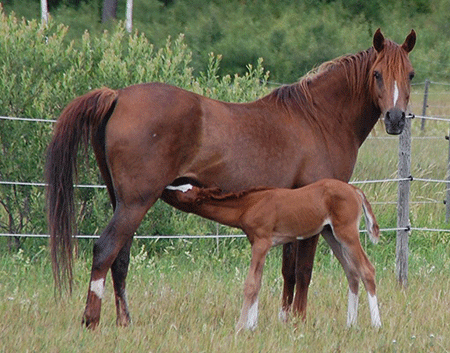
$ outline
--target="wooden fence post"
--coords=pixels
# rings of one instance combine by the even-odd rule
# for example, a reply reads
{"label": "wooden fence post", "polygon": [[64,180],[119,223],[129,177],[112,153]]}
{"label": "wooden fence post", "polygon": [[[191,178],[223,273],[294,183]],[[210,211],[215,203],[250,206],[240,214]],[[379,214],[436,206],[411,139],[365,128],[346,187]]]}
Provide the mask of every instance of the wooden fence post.
{"label": "wooden fence post", "polygon": [[398,177],[401,179],[407,178],[408,179],[399,181],[398,188],[397,222],[396,255],[396,269],[397,279],[400,285],[407,288],[408,280],[408,260],[409,250],[408,241],[410,231],[409,210],[410,187],[410,183],[412,179],[410,171],[411,163],[411,117],[406,117],[405,126],[403,132],[399,138],[399,150]]}
{"label": "wooden fence post", "polygon": [[132,17],[133,19],[133,0],[127,0],[126,5],[126,29],[128,33],[130,33],[132,32],[133,22]]}
{"label": "wooden fence post", "polygon": [[[424,95],[422,112],[422,116],[426,116],[426,112],[428,105],[427,100],[428,102],[428,93],[430,82],[430,80],[426,79],[425,82]],[[427,119],[422,118],[421,125],[421,130],[423,131],[425,128],[425,120]]]}
{"label": "wooden fence post", "polygon": [[446,186],[446,198],[445,202],[446,206],[446,223],[448,223],[450,219],[450,137],[450,133],[449,136],[445,136],[446,140],[448,140],[449,141],[448,154],[447,173],[447,178],[446,176],[447,181]]}
{"label": "wooden fence post", "polygon": [[41,19],[46,25],[48,22],[48,7],[47,0],[41,0]]}

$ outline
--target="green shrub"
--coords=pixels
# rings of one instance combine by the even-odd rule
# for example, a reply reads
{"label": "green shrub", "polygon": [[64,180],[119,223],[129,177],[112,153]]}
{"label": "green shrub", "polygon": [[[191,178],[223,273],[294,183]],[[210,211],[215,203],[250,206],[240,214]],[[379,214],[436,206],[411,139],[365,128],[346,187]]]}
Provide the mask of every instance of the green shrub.
{"label": "green shrub", "polygon": [[[142,82],[161,81],[175,85],[218,99],[241,102],[255,99],[267,92],[266,86],[267,76],[259,60],[256,67],[249,65],[246,74],[220,77],[218,73],[220,57],[210,54],[208,67],[195,78],[191,65],[192,53],[184,42],[183,34],[173,40],[169,37],[163,47],[157,50],[143,34],[126,34],[121,23],[111,32],[105,31],[101,36],[93,37],[87,32],[82,36],[79,49],[72,42],[68,44],[65,40],[68,28],[50,21],[47,26],[36,20],[19,20],[12,13],[8,16],[0,12],[0,115],[5,116],[45,119],[56,119],[62,109],[74,98],[90,90],[103,86],[108,86],[116,89]],[[53,124],[47,123],[0,120],[0,180],[12,181],[42,182],[46,147],[50,140]],[[0,232],[46,234],[44,189],[40,187],[0,185]],[[150,212],[139,231],[142,234],[206,233],[215,231],[215,225],[199,218],[180,213],[161,203]],[[111,215],[111,207],[105,190],[77,189],[79,234],[101,233]],[[79,183],[96,184],[100,183],[98,170],[91,152],[90,169],[81,169]]]}

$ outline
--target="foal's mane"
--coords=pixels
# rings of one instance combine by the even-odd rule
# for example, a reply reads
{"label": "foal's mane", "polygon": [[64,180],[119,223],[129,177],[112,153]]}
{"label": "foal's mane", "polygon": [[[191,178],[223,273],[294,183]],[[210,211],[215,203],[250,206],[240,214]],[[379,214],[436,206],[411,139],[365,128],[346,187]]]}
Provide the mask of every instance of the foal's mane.
{"label": "foal's mane", "polygon": [[272,187],[258,186],[238,192],[232,192],[224,193],[221,189],[216,187],[210,188],[203,188],[199,187],[194,202],[198,204],[210,201],[217,201],[236,200],[254,192],[263,191],[273,189]]}

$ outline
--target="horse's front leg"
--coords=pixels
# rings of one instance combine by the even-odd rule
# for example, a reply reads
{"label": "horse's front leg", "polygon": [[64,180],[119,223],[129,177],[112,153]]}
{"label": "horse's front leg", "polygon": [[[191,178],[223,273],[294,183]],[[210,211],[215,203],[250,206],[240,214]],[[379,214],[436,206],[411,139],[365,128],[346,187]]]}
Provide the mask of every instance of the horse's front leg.
{"label": "horse's front leg", "polygon": [[283,286],[282,301],[282,305],[281,309],[279,313],[279,319],[285,323],[288,319],[289,313],[293,301],[296,278],[295,277],[295,265],[298,242],[294,240],[294,242],[283,245],[282,268],[282,273],[284,281]]}
{"label": "horse's front leg", "polygon": [[266,256],[272,245],[270,239],[258,239],[252,243],[252,257],[248,275],[244,285],[244,300],[240,317],[236,326],[236,333],[237,333],[244,328],[253,330],[257,327],[258,309],[258,296],[261,285],[262,274]]}
{"label": "horse's front leg", "polygon": [[316,235],[310,238],[302,240],[298,240],[295,265],[296,288],[296,292],[294,300],[293,311],[295,315],[301,316],[302,320],[306,320],[307,298],[308,290],[311,279],[315,253],[318,241],[319,235]]}

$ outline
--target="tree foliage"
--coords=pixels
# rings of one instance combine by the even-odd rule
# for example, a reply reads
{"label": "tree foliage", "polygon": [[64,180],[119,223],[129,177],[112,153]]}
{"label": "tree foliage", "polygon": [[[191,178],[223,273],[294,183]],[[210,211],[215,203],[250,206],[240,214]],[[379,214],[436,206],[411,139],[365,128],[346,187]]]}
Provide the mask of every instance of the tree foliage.
{"label": "tree foliage", "polygon": [[[316,1],[236,0],[225,1],[177,0],[169,2],[158,0],[134,0],[133,28],[146,35],[149,41],[158,48],[163,47],[168,34],[175,38],[181,33],[185,33],[185,41],[193,52],[192,65],[197,75],[207,64],[209,51],[223,55],[219,74],[245,73],[247,64],[256,65],[258,58],[263,57],[273,81],[288,83],[296,80],[315,66],[334,57],[369,48],[374,31],[380,26],[387,37],[401,42],[413,27],[418,34],[418,44],[412,54],[417,73],[416,80],[440,77],[450,78],[450,68],[448,64],[448,38],[450,38],[448,0],[404,0],[393,2],[389,0],[320,0]],[[103,0],[53,0],[50,12],[55,21],[68,25],[70,29],[66,38],[75,40],[77,46],[86,28],[94,35],[100,35],[104,28],[111,29],[112,24],[101,24]],[[39,0],[12,0],[6,6],[7,12],[12,10],[28,18],[39,18]],[[117,11],[117,19],[125,19],[125,0],[119,0]]]}

